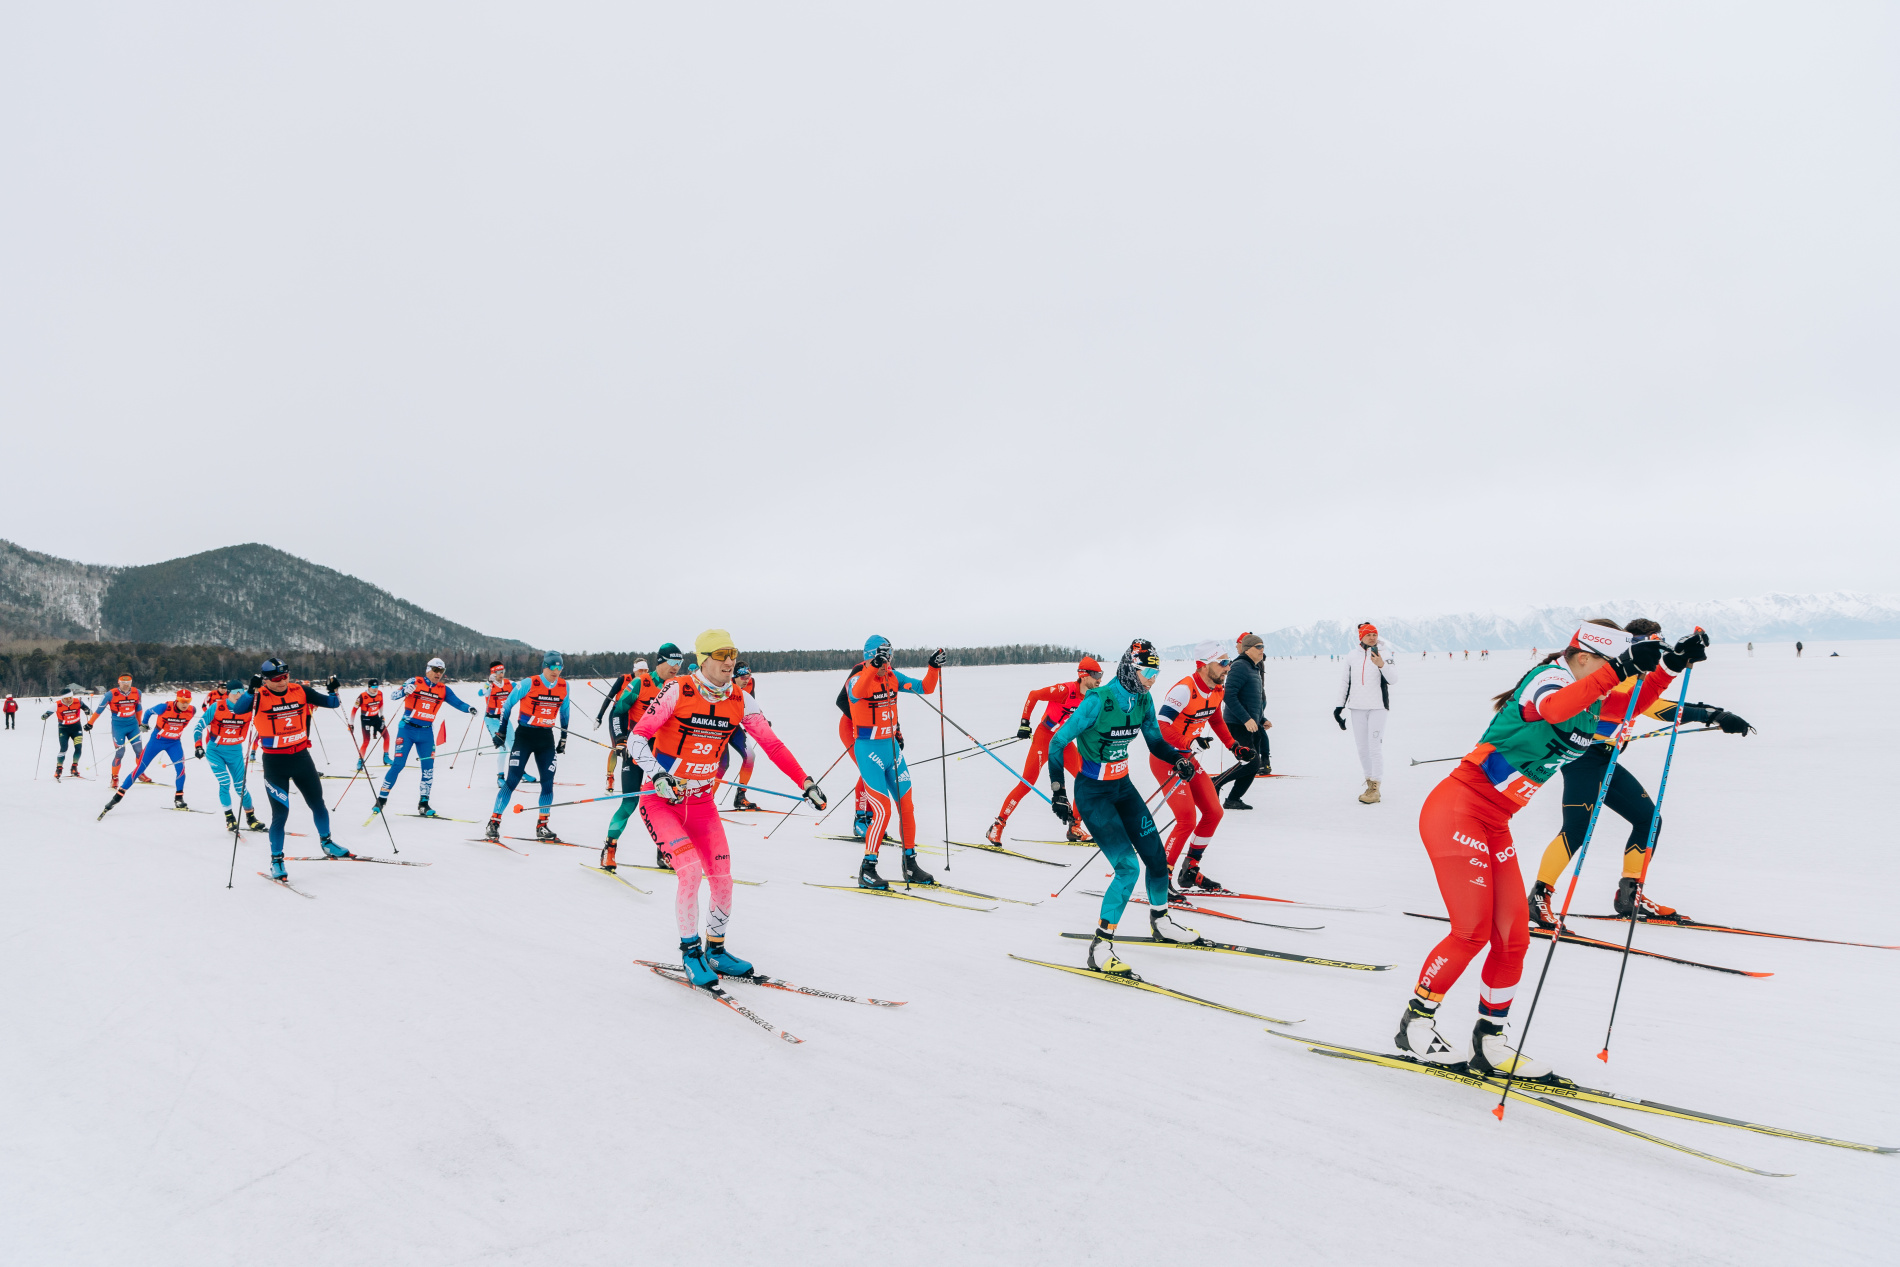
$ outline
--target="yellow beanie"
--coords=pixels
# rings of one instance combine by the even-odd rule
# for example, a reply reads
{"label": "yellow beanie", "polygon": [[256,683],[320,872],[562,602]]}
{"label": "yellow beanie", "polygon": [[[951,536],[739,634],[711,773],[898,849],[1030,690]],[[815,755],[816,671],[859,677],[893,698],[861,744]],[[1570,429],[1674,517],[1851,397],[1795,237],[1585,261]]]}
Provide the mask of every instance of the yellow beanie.
{"label": "yellow beanie", "polygon": [[724,629],[716,628],[704,631],[697,636],[694,644],[696,653],[702,660],[712,652],[728,648],[736,648],[736,644],[729,632]]}

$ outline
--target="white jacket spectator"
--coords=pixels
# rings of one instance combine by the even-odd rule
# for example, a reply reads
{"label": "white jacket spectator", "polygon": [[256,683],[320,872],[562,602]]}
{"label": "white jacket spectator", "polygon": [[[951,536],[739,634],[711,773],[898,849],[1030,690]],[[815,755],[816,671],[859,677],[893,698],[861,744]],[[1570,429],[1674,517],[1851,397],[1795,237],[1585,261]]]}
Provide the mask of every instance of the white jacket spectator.
{"label": "white jacket spectator", "polygon": [[1343,729],[1349,728],[1343,713],[1351,711],[1351,727],[1367,786],[1358,799],[1365,804],[1377,804],[1380,798],[1380,784],[1383,779],[1383,734],[1389,710],[1393,659],[1390,648],[1378,639],[1376,627],[1368,623],[1359,626],[1360,641],[1345,658],[1333,716]]}
{"label": "white jacket spectator", "polygon": [[[1345,656],[1335,706],[1356,710],[1375,709],[1388,712],[1390,708],[1389,684],[1393,678],[1394,654],[1386,643],[1380,642],[1374,647],[1358,646]],[[1373,662],[1374,651],[1384,662],[1383,668]]]}

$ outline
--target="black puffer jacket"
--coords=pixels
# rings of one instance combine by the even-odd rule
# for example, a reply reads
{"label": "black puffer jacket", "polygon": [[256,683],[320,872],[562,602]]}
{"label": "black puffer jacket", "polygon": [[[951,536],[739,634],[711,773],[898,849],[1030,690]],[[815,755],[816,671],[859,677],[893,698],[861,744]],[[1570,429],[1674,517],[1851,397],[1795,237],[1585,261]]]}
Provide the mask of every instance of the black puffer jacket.
{"label": "black puffer jacket", "polygon": [[1223,716],[1230,730],[1242,726],[1250,719],[1263,726],[1266,720],[1263,664],[1258,665],[1249,657],[1243,654],[1233,661],[1224,684],[1225,690],[1223,709]]}

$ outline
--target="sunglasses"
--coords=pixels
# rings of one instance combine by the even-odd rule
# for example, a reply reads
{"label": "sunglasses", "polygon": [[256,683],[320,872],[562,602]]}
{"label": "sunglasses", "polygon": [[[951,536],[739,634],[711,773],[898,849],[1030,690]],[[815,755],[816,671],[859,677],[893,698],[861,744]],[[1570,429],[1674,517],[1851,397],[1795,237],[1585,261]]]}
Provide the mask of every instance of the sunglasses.
{"label": "sunglasses", "polygon": [[270,675],[266,680],[272,682],[281,682],[287,680],[290,675],[286,671]]}
{"label": "sunglasses", "polygon": [[738,653],[736,648],[728,647],[705,652],[702,659],[714,659],[723,661],[730,660],[736,660]]}
{"label": "sunglasses", "polygon": [[1137,670],[1140,676],[1146,679],[1152,679],[1157,677],[1159,672],[1159,666],[1137,666]]}

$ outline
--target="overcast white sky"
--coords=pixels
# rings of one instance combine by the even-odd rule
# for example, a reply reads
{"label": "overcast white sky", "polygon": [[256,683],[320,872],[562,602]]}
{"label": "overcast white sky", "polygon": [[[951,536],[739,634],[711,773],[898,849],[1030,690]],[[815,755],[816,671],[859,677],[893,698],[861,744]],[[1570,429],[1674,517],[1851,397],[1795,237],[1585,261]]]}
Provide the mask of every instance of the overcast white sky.
{"label": "overcast white sky", "polygon": [[906,643],[1189,638],[1286,624],[1601,598],[1900,588],[1894,485],[1900,448],[1900,8],[1871,4],[981,4],[91,4],[11,5],[0,29],[0,413],[7,437],[0,537],[86,562],[142,563],[256,539],[362,577],[480,630],[568,648],[646,647],[720,624],[757,648],[855,645],[874,630]]}

